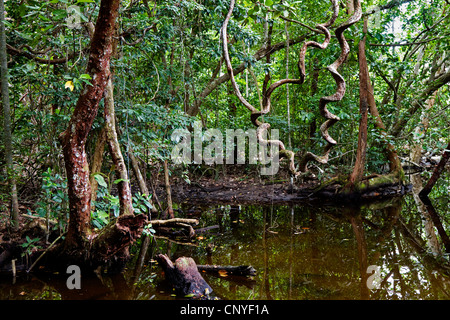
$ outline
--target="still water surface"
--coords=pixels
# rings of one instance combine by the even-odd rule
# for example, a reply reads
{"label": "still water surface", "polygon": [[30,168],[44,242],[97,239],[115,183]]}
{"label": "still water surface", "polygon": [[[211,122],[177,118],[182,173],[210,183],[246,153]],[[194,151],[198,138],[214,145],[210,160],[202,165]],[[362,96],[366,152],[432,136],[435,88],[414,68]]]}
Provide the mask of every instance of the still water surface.
{"label": "still water surface", "polygon": [[[199,227],[214,227],[202,233],[189,245],[163,239],[154,239],[147,252],[146,262],[140,274],[136,274],[135,264],[140,248],[139,242],[133,249],[133,260],[123,274],[114,276],[82,277],[82,290],[67,290],[66,281],[68,275],[21,275],[14,279],[8,276],[0,278],[0,299],[150,299],[155,300],[178,299],[165,282],[163,272],[152,259],[158,253],[167,253],[173,260],[181,256],[190,256],[199,264],[234,265],[252,265],[258,272],[252,279],[202,274],[213,289],[216,297],[223,299],[255,300],[262,299],[299,300],[342,299],[450,299],[449,256],[435,226],[425,211],[421,213],[412,196],[407,197],[363,207],[330,207],[300,206],[218,205],[203,207],[184,204],[179,206],[184,216],[201,220]],[[448,204],[448,200],[434,204],[444,229],[449,231]]]}

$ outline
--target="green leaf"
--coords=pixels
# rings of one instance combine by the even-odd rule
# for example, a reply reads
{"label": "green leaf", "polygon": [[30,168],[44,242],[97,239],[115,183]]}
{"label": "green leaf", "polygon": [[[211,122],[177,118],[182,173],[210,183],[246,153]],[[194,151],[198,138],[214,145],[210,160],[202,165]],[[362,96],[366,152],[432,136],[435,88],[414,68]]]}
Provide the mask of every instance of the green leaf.
{"label": "green leaf", "polygon": [[107,184],[106,181],[105,181],[103,176],[99,174],[95,174],[94,177],[98,184],[103,187],[107,188]]}
{"label": "green leaf", "polygon": [[79,77],[79,79],[89,79],[89,80],[93,78],[88,74],[81,74]]}
{"label": "green leaf", "polygon": [[123,179],[121,178],[116,180],[112,183],[117,184],[123,181],[126,182],[130,181],[127,179]]}

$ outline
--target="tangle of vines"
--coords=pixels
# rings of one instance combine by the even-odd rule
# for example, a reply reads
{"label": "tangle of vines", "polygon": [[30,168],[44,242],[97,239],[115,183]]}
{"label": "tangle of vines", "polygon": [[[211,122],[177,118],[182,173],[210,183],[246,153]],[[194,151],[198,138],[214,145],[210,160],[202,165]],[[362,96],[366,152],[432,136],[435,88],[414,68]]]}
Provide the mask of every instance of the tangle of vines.
{"label": "tangle of vines", "polygon": [[[333,15],[327,23],[317,25],[317,29],[321,31],[325,36],[325,41],[321,44],[314,41],[308,41],[304,43],[301,49],[298,63],[298,67],[300,75],[299,79],[282,79],[271,84],[265,93],[261,110],[257,109],[252,105],[243,97],[235,80],[228,50],[227,35],[227,29],[235,4],[235,0],[231,0],[229,10],[223,24],[221,31],[224,58],[232,86],[236,95],[241,103],[251,112],[251,121],[257,128],[257,138],[260,143],[275,145],[279,146],[280,155],[288,158],[290,162],[289,169],[292,175],[297,176],[300,174],[295,170],[294,159],[294,153],[286,149],[283,142],[279,140],[263,140],[263,132],[270,128],[270,124],[260,122],[258,118],[266,114],[270,111],[271,103],[271,95],[275,89],[284,84],[290,83],[299,85],[303,84],[306,76],[305,67],[305,57],[307,49],[309,46],[321,49],[325,49],[329,44],[331,37],[330,31],[328,29],[335,21],[338,15],[339,9],[338,0],[331,0],[333,9]],[[328,155],[331,148],[337,142],[328,134],[328,130],[339,118],[327,110],[326,106],[328,102],[333,102],[340,101],[343,97],[345,93],[345,82],[343,78],[337,71],[341,64],[347,59],[349,52],[349,46],[343,35],[344,31],[359,20],[362,14],[360,0],[354,0],[355,6],[355,10],[352,16],[343,24],[336,29],[335,33],[341,48],[341,53],[338,59],[327,68],[332,75],[338,86],[336,93],[332,96],[322,97],[319,104],[321,114],[327,119],[321,126],[321,131],[323,138],[329,143],[325,149],[325,155],[320,157],[315,155],[311,152],[307,152],[300,162],[300,172],[307,172],[307,161],[314,160],[325,164],[328,160]]]}
{"label": "tangle of vines", "polygon": [[[328,143],[324,151],[324,155],[318,156],[310,152],[307,152],[302,159],[300,163],[300,172],[307,172],[307,164],[310,160],[314,160],[320,163],[324,164],[328,162],[329,153],[332,147],[336,145],[336,141],[328,134],[328,129],[338,121],[340,120],[339,117],[331,113],[327,108],[327,104],[330,102],[337,102],[341,100],[345,94],[346,88],[346,84],[344,78],[339,74],[337,70],[346,60],[350,51],[349,45],[344,36],[344,31],[361,19],[362,11],[360,0],[354,0],[354,12],[350,18],[336,29],[335,34],[339,42],[341,49],[341,53],[337,60],[327,67],[327,69],[332,75],[337,85],[337,89],[336,93],[330,96],[325,96],[320,99],[319,104],[319,108],[321,115],[327,119],[321,126],[320,129],[322,136]],[[302,51],[300,59],[303,63],[299,68],[302,69],[304,74],[304,56],[306,52]]]}

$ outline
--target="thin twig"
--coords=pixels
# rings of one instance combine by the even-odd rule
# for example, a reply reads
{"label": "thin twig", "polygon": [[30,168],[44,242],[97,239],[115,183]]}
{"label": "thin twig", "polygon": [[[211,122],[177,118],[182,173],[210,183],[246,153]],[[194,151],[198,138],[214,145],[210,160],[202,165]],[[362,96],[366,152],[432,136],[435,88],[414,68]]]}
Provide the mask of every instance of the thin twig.
{"label": "thin twig", "polygon": [[53,247],[60,238],[66,234],[66,232],[62,234],[50,244],[47,248],[34,262],[27,271],[28,274],[31,270],[44,255]]}
{"label": "thin twig", "polygon": [[286,21],[295,23],[300,25],[316,33],[318,33],[323,34],[324,32],[318,29],[316,29],[305,24],[299,21],[293,19],[287,18],[283,16],[280,16],[280,18]]}

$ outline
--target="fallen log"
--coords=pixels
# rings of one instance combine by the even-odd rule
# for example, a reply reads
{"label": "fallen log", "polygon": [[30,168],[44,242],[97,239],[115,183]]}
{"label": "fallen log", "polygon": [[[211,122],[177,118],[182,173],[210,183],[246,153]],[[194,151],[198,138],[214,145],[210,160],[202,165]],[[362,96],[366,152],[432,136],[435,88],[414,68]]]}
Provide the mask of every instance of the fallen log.
{"label": "fallen log", "polygon": [[255,276],[256,274],[256,270],[251,266],[242,265],[238,266],[231,266],[209,265],[197,265],[197,270],[201,271],[219,274],[219,275],[224,276],[228,275],[239,276]]}
{"label": "fallen log", "polygon": [[173,226],[177,227],[180,224],[196,225],[200,222],[196,219],[191,219],[175,218],[171,218],[173,219],[161,220],[152,220],[147,222],[154,227],[164,226],[167,227]]}
{"label": "fallen log", "polygon": [[194,219],[172,218],[173,219],[161,220],[153,220],[148,223],[158,232],[156,233],[170,234],[170,228],[181,228],[187,230],[189,239],[195,236],[195,231],[192,226],[198,224],[199,222],[198,220]]}
{"label": "fallen log", "polygon": [[192,296],[198,298],[208,298],[209,295],[213,290],[203,278],[199,272],[196,264],[192,258],[188,257],[180,257],[173,264],[167,255],[159,254],[155,258],[164,271],[166,279],[168,280],[175,290],[176,294],[184,296]]}

